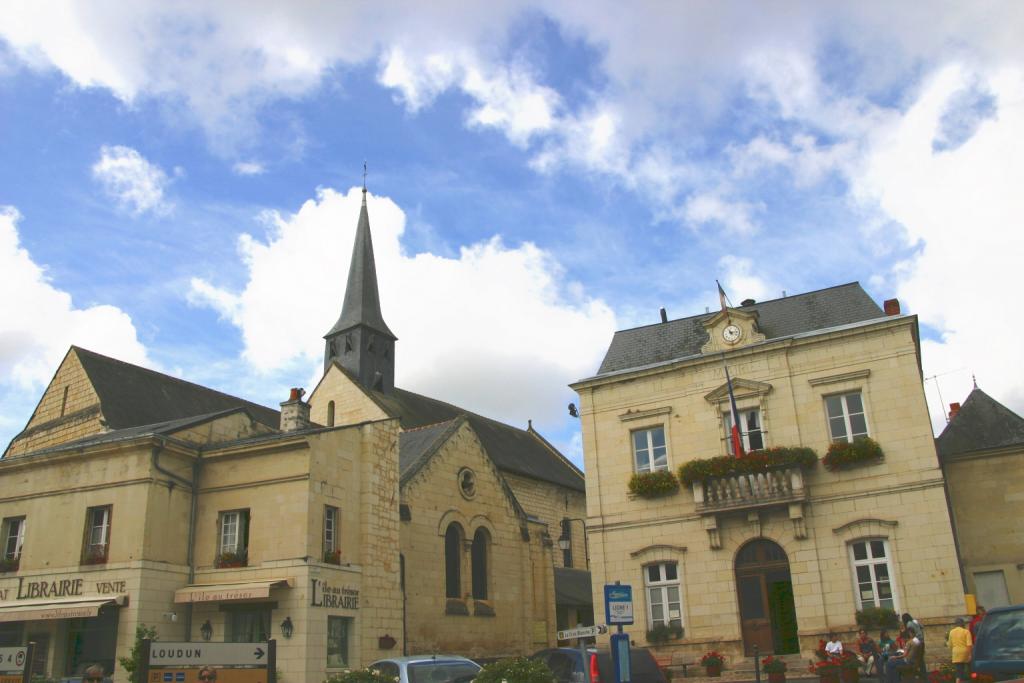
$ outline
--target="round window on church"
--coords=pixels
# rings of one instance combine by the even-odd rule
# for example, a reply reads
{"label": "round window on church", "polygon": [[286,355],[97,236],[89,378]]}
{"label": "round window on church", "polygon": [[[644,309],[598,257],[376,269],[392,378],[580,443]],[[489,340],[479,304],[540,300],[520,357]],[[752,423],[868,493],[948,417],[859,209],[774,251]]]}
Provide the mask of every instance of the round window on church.
{"label": "round window on church", "polygon": [[466,499],[472,499],[476,493],[476,475],[470,468],[462,468],[458,474],[458,483],[460,492]]}

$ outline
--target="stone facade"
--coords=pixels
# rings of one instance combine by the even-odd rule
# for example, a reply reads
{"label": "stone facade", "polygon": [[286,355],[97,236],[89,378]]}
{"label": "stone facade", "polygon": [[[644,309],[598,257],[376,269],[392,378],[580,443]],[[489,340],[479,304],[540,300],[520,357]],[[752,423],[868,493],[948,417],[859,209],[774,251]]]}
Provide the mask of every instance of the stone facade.
{"label": "stone facade", "polygon": [[[677,567],[684,636],[663,647],[663,655],[692,664],[708,649],[719,649],[734,663],[760,638],[760,652],[810,652],[829,630],[852,634],[859,604],[853,546],[876,541],[891,582],[895,610],[912,614],[937,631],[964,610],[964,598],[943,488],[922,387],[915,317],[899,315],[772,340],[759,333],[755,319],[734,308],[705,321],[708,338],[702,353],[667,362],[596,376],[573,385],[579,393],[587,482],[587,510],[595,605],[601,604],[601,585],[617,581],[634,586],[635,624],[627,629],[639,644],[654,624],[645,591],[649,568],[666,563]],[[723,358],[728,365],[739,414],[757,410],[764,447],[804,446],[824,455],[831,441],[824,399],[856,392],[862,397],[868,433],[884,450],[884,460],[833,473],[819,463],[809,471],[787,470],[756,478],[712,479],[658,499],[631,495],[627,487],[635,469],[632,435],[647,429],[664,430],[669,472],[691,460],[729,455],[727,420],[730,410]],[[725,325],[741,325],[741,343],[722,344]],[[782,643],[780,621],[794,621],[791,642]],[[758,546],[770,555],[742,565]],[[757,569],[756,563],[778,568],[775,575]]]}

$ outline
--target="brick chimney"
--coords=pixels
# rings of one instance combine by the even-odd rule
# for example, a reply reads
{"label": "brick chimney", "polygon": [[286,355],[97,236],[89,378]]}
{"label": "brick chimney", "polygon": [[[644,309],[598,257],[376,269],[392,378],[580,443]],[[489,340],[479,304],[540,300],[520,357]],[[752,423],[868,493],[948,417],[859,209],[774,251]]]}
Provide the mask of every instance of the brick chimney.
{"label": "brick chimney", "polygon": [[305,392],[303,388],[291,388],[288,401],[281,403],[280,428],[281,432],[293,432],[308,428],[310,424],[310,406],[301,400]]}
{"label": "brick chimney", "polygon": [[954,402],[949,404],[949,420],[951,420],[959,413],[961,406],[960,402]]}
{"label": "brick chimney", "polygon": [[883,305],[884,311],[887,316],[893,316],[900,315],[900,304],[897,298],[893,298],[891,299],[885,300]]}

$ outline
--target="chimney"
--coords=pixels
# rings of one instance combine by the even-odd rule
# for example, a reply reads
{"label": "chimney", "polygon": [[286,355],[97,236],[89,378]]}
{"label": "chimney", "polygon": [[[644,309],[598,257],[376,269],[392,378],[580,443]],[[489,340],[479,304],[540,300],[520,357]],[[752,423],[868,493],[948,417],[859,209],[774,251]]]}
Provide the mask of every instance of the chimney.
{"label": "chimney", "polygon": [[661,308],[660,309],[660,314],[661,322],[663,323],[667,323],[668,321],[667,313],[666,309],[663,307]]}
{"label": "chimney", "polygon": [[893,316],[900,315],[900,305],[897,298],[894,298],[885,300],[883,305],[884,311],[887,316]]}
{"label": "chimney", "polygon": [[949,404],[949,413],[948,417],[950,421],[959,413],[961,406],[960,402],[954,402]]}
{"label": "chimney", "polygon": [[745,307],[750,306],[755,304],[756,302],[753,298],[749,298],[744,300],[741,302],[741,307]]}
{"label": "chimney", "polygon": [[280,430],[284,433],[298,431],[308,428],[310,424],[310,406],[301,400],[305,392],[303,388],[291,388],[288,401],[281,403]]}

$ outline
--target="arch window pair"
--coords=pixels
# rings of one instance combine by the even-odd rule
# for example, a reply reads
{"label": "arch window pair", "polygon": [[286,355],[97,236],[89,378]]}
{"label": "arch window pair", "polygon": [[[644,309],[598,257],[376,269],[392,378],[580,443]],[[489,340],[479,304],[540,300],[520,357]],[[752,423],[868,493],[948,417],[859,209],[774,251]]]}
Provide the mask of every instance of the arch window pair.
{"label": "arch window pair", "polygon": [[[448,526],[445,535],[445,564],[446,598],[462,598],[462,576],[464,540],[464,531],[456,521]],[[490,540],[489,534],[485,528],[480,527],[474,533],[470,549],[471,595],[475,600],[488,600],[488,559]]]}

